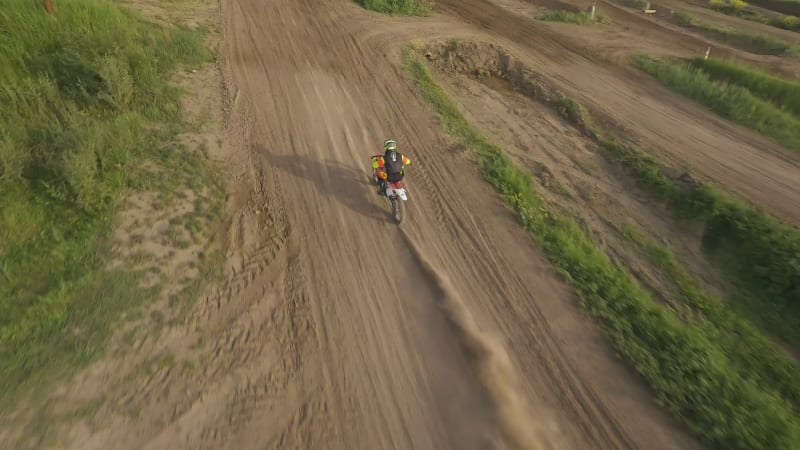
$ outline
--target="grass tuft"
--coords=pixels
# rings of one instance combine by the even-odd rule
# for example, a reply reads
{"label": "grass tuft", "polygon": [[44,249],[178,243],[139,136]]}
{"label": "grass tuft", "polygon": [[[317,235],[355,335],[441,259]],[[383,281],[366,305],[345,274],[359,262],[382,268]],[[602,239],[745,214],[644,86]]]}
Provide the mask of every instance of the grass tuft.
{"label": "grass tuft", "polygon": [[535,17],[539,20],[568,23],[581,25],[585,25],[605,22],[604,18],[598,15],[593,18],[589,12],[584,11],[578,12],[574,12],[562,10],[545,11]]}
{"label": "grass tuft", "polygon": [[365,8],[370,10],[387,14],[392,14],[414,16],[427,16],[432,12],[434,5],[434,0],[356,0]]}

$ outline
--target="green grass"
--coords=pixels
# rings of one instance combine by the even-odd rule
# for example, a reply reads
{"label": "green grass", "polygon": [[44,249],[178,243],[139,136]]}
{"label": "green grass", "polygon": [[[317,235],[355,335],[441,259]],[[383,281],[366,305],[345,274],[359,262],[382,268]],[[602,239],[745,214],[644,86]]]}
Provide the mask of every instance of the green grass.
{"label": "green grass", "polygon": [[693,311],[692,322],[700,328],[708,338],[720,347],[743,377],[750,379],[762,390],[768,391],[792,404],[796,411],[800,409],[800,379],[797,365],[756,328],[734,311],[726,307],[722,300],[709,294],[668,249],[647,238],[643,233],[627,225],[623,230],[623,234],[665,274],[677,287],[680,300]]}
{"label": "green grass", "polygon": [[718,27],[696,19],[687,13],[681,12],[676,12],[672,17],[672,21],[676,24],[688,29],[700,32],[720,42],[728,43],[738,48],[760,54],[773,55],[785,55],[794,54],[798,52],[797,46],[784,40],[777,39],[761,34],[726,29]]}
{"label": "green grass", "polygon": [[404,64],[421,94],[433,106],[442,127],[451,135],[476,153],[483,177],[497,189],[506,204],[516,212],[518,220],[539,244],[560,275],[576,289],[586,307],[601,320],[617,349],[649,383],[660,402],[706,443],[718,449],[792,449],[800,447],[800,428],[788,405],[750,379],[743,377],[721,348],[713,342],[696,326],[682,322],[671,312],[658,304],[619,267],[593,243],[575,222],[559,215],[534,189],[530,175],[515,167],[506,155],[471,127],[455,105],[433,79],[427,67],[408,48],[404,55]]}
{"label": "green grass", "polygon": [[637,55],[632,60],[634,65],[653,76],[666,86],[703,105],[722,116],[761,133],[789,149],[800,153],[800,119],[755,95],[743,87],[714,81],[705,73],[687,64],[652,58],[646,55]]}
{"label": "green grass", "polygon": [[590,13],[585,11],[577,12],[573,12],[562,10],[545,11],[535,17],[539,20],[559,22],[583,25],[596,23],[600,23],[604,21],[602,17],[596,14],[594,18],[592,18]]}
{"label": "green grass", "polygon": [[800,118],[800,83],[783,79],[762,71],[733,61],[713,58],[706,60],[698,58],[693,61],[693,65],[707,74],[714,80],[722,81],[742,87],[763,100],[769,101]]}
{"label": "green grass", "polygon": [[4,0],[0,12],[0,105],[0,243],[0,399],[5,399],[21,384],[33,385],[48,369],[68,371],[85,363],[99,353],[119,311],[153,297],[155,291],[138,289],[139,272],[106,271],[111,229],[124,193],[158,179],[174,179],[175,172],[147,173],[138,169],[145,160],[158,162],[181,161],[179,172],[200,163],[171,139],[179,131],[180,91],[166,81],[178,64],[197,66],[211,60],[212,55],[202,46],[203,32],[179,28],[167,29],[148,23],[112,2],[97,0],[60,0],[56,17],[45,15],[41,3],[24,0]]}
{"label": "green grass", "polygon": [[432,12],[434,5],[434,0],[356,0],[365,8],[370,10],[387,14],[391,14],[417,16],[427,16]]}
{"label": "green grass", "polygon": [[656,197],[680,213],[682,217],[702,223],[704,227],[704,245],[706,250],[720,265],[741,290],[739,303],[771,332],[795,345],[800,345],[800,231],[773,218],[707,184],[680,186],[673,180],[663,175],[660,164],[654,159],[631,147],[609,140],[602,143],[603,148],[618,162],[630,170],[639,183]]}

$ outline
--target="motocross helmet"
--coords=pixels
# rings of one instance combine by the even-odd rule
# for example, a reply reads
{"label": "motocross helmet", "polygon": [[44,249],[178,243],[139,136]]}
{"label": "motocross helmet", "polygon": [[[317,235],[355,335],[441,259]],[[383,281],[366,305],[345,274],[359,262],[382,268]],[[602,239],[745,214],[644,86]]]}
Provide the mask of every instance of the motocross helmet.
{"label": "motocross helmet", "polygon": [[397,143],[393,140],[389,139],[384,142],[384,157],[387,157],[393,161],[396,160],[397,154]]}

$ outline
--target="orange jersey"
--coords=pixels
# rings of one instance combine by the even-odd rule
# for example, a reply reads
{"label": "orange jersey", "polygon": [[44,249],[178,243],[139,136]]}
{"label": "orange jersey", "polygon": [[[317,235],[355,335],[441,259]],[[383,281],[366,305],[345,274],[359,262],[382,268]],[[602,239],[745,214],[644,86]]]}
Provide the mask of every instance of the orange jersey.
{"label": "orange jersey", "polygon": [[[372,166],[376,173],[379,179],[384,181],[388,179],[388,175],[385,169],[385,163],[383,155],[376,155],[372,157]],[[403,168],[411,163],[411,160],[405,154],[401,154],[402,166]]]}
{"label": "orange jersey", "polygon": [[[385,162],[382,155],[376,155],[372,157],[372,165],[373,169],[381,169],[385,168]],[[410,164],[411,160],[405,154],[401,154],[402,162],[404,167]]]}

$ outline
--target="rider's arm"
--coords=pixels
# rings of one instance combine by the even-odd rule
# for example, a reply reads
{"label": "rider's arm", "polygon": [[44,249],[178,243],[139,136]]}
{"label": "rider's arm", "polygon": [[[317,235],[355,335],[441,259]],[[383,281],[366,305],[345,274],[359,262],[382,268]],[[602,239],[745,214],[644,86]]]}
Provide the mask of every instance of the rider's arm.
{"label": "rider's arm", "polygon": [[404,166],[406,165],[410,165],[412,160],[405,155],[403,155],[402,158],[403,162],[402,160]]}

